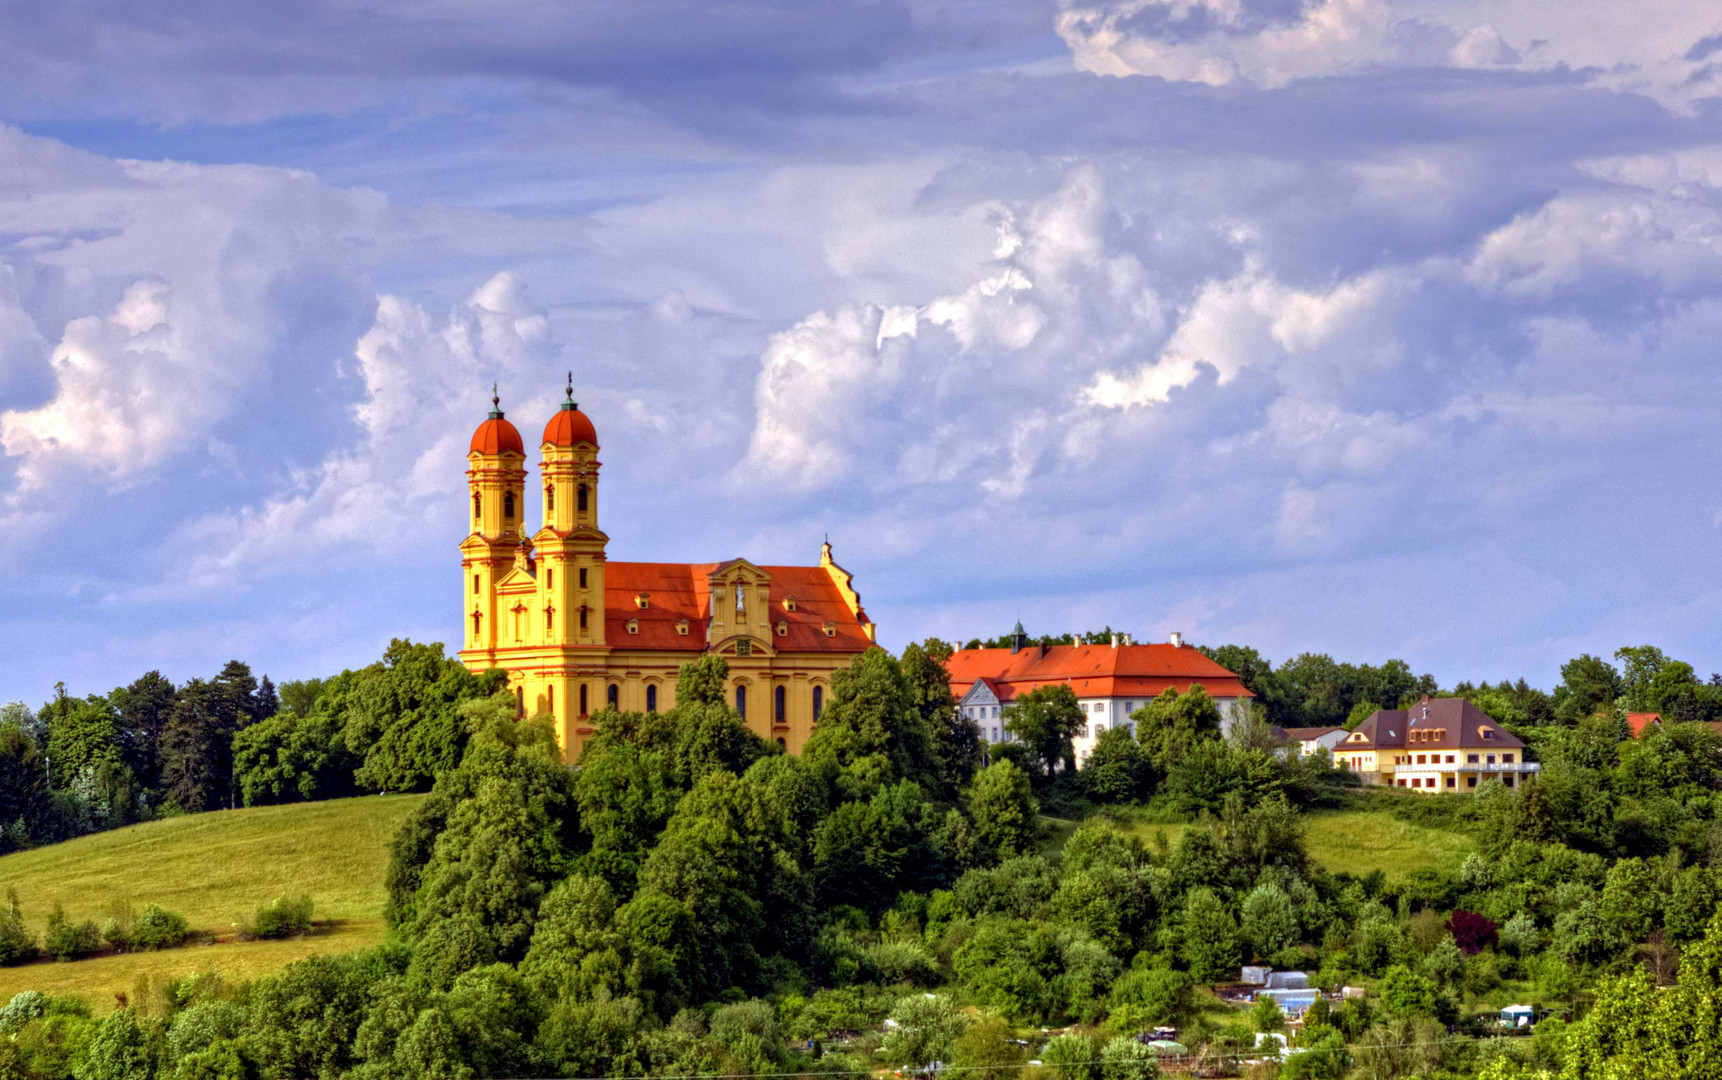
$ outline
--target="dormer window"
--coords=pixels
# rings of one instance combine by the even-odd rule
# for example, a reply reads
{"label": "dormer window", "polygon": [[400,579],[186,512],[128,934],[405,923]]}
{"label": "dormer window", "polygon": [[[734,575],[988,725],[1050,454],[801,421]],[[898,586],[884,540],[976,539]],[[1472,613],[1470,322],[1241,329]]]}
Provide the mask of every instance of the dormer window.
{"label": "dormer window", "polygon": [[687,636],[689,632],[689,622],[686,618],[679,620],[676,624],[676,632],[682,636]]}
{"label": "dormer window", "polygon": [[639,592],[634,599],[637,608],[643,610],[648,609],[650,598],[649,592]]}
{"label": "dormer window", "polygon": [[822,629],[826,637],[836,637],[836,625],[834,621],[828,621],[824,623]]}
{"label": "dormer window", "polygon": [[789,612],[793,612],[797,610],[796,599],[792,594],[784,597],[781,603],[784,611]]}
{"label": "dormer window", "polygon": [[638,633],[639,625],[638,619],[629,619],[626,624],[627,628],[627,633],[634,635]]}
{"label": "dormer window", "polygon": [[1495,733],[1492,729],[1486,728],[1480,728],[1481,736],[1485,739],[1495,739]]}
{"label": "dormer window", "polygon": [[788,630],[788,624],[786,620],[784,621],[780,621],[777,625],[777,633],[779,637],[787,636]]}

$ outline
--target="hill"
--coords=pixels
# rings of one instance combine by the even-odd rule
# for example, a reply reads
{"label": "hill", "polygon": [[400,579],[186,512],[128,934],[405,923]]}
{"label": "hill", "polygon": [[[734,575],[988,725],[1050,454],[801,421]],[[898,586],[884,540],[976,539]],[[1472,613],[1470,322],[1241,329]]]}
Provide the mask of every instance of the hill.
{"label": "hill", "polygon": [[[216,812],[155,821],[0,857],[0,888],[16,889],[27,921],[39,934],[56,902],[63,904],[69,918],[101,922],[117,912],[154,902],[186,916],[193,928],[217,934],[217,943],[160,952],[107,956],[67,964],[43,963],[0,969],[0,1002],[22,989],[85,994],[99,1010],[111,1006],[113,992],[135,990],[144,975],[156,983],[213,969],[235,978],[253,977],[313,953],[332,953],[367,947],[383,940],[383,879],[391,836],[425,796],[401,794]],[[237,925],[276,897],[287,893],[311,895],[319,931],[300,939],[280,942],[234,941]]]}

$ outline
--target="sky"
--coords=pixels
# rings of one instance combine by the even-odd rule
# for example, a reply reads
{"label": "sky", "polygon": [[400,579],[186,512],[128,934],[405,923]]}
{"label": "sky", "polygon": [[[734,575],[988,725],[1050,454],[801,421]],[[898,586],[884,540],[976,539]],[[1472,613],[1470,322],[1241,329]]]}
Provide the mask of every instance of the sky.
{"label": "sky", "polygon": [[0,701],[104,691],[154,668],[181,682],[239,657],[281,682],[368,664],[393,637],[446,642],[458,637],[465,447],[495,385],[529,444],[556,407],[567,371],[604,447],[603,524],[615,559],[813,563],[827,534],[890,649],[920,639],[1117,627],[1141,639],[1250,644],[1277,662],[1307,650],[1363,663],[1399,658],[1445,682],[1522,677],[1552,687],[1566,658],[1649,642],[1709,673],[1722,666],[1722,17],[1709,0],[747,0],[311,0],[293,5],[72,0],[0,10]]}

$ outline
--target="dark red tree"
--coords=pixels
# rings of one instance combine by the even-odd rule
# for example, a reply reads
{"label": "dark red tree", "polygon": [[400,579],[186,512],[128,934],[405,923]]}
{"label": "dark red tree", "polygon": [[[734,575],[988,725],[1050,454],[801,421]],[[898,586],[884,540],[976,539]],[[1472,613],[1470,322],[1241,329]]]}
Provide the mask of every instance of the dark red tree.
{"label": "dark red tree", "polygon": [[1498,928],[1495,922],[1481,914],[1460,909],[1453,912],[1446,925],[1464,955],[1475,955],[1486,947],[1498,945]]}

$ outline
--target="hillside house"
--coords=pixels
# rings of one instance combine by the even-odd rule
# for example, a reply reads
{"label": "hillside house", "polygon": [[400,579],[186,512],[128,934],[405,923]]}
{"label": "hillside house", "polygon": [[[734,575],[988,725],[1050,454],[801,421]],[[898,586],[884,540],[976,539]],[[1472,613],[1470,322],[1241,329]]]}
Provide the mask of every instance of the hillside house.
{"label": "hillside house", "polygon": [[1524,744],[1471,703],[1459,698],[1437,698],[1427,695],[1407,710],[1377,710],[1344,739],[1333,752],[1335,766],[1359,773],[1367,783],[1404,787],[1428,793],[1475,790],[1484,779],[1496,778],[1509,787],[1516,787],[1541,767],[1525,760]]}

